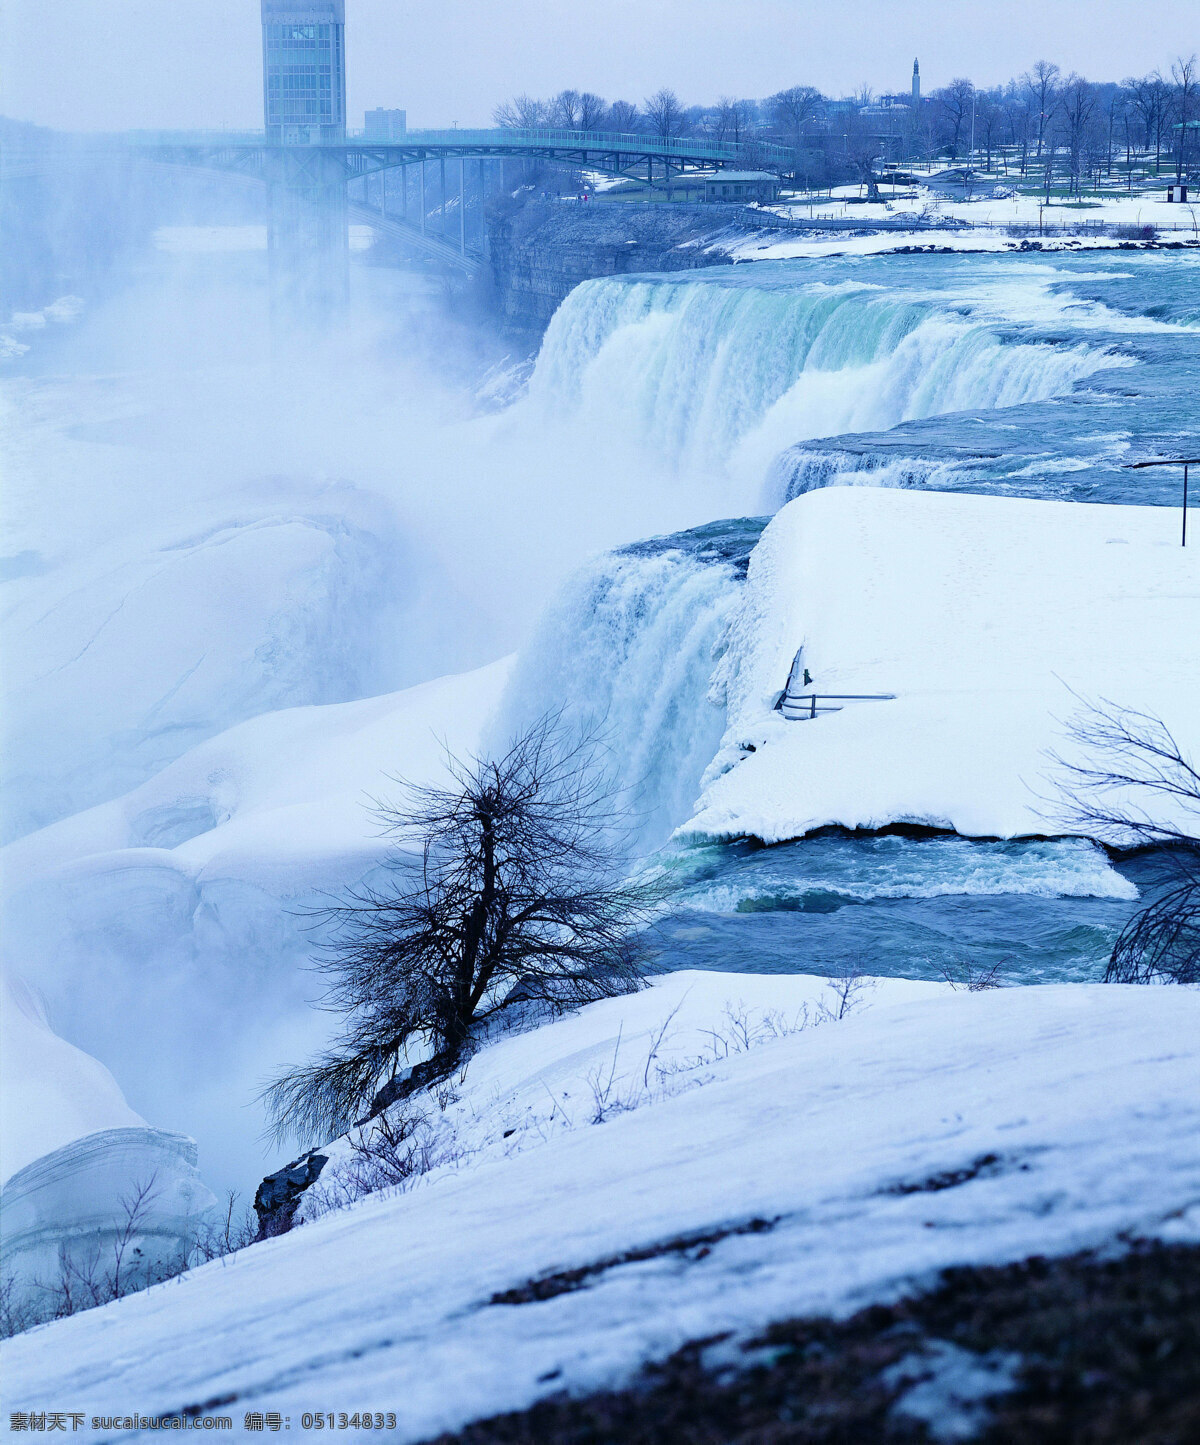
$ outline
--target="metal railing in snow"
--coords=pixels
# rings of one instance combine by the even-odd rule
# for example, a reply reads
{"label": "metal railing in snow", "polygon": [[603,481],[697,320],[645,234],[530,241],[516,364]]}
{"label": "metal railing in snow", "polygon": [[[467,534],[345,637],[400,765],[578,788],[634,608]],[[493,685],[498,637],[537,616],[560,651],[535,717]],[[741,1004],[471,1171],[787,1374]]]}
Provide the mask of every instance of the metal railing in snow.
{"label": "metal railing in snow", "polygon": [[787,721],[814,719],[822,714],[844,710],[839,706],[827,706],[828,703],[839,703],[852,700],[895,700],[896,694],[810,694],[790,695],[786,693],[777,706]]}

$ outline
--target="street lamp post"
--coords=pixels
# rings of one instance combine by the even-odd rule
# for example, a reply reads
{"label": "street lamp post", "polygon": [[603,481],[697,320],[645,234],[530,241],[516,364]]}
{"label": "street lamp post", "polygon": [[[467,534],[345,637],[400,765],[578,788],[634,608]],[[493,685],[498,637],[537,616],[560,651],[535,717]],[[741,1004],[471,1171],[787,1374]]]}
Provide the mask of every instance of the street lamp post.
{"label": "street lamp post", "polygon": [[1195,458],[1163,458],[1131,464],[1126,468],[1136,470],[1159,466],[1182,465],[1183,471],[1182,521],[1181,534],[1181,545],[1186,547],[1187,541],[1189,470],[1191,465],[1200,465],[1200,457]]}

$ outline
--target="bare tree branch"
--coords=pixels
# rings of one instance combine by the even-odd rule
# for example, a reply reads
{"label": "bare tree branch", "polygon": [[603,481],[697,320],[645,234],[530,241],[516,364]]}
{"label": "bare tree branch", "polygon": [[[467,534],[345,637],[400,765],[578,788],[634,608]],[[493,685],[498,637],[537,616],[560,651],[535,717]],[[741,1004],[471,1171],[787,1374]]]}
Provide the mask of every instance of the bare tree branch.
{"label": "bare tree branch", "polygon": [[[321,1057],[283,1073],[264,1093],[278,1135],[317,1141],[345,1131],[368,1107],[373,1111],[448,1074],[489,1025],[521,1008],[557,1012],[635,988],[641,983],[642,937],[665,888],[621,879],[623,817],[609,792],[592,738],[570,738],[554,717],[539,721],[500,758],[448,759],[450,783],[437,787],[405,785],[402,804],[377,803],[375,812],[394,847],[385,884],[360,886],[314,913],[327,935],[314,965],[329,983],[322,1004],[344,1018],[341,1034]],[[412,1052],[426,1055],[405,1073]]]}

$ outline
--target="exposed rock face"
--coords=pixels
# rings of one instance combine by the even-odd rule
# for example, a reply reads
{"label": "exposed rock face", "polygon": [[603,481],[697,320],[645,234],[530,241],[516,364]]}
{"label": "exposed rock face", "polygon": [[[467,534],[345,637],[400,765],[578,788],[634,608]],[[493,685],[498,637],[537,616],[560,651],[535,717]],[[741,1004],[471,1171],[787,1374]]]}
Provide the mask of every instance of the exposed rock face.
{"label": "exposed rock face", "polygon": [[291,1227],[296,1210],[304,1193],[317,1179],[327,1161],[327,1156],[314,1150],[263,1179],[255,1195],[254,1205],[258,1218],[260,1239],[287,1232]]}
{"label": "exposed rock face", "polygon": [[609,275],[682,270],[729,262],[720,240],[730,235],[730,217],[712,206],[661,203],[531,202],[503,210],[489,218],[489,258],[496,306],[503,329],[531,339],[539,336],[564,298],[583,280]]}

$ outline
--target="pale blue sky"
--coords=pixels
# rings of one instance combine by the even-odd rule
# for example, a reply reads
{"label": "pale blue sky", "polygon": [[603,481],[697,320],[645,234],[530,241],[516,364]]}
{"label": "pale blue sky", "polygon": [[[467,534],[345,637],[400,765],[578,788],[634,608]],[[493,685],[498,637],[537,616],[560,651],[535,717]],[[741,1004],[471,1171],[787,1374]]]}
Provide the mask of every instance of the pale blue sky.
{"label": "pale blue sky", "polygon": [[[688,102],[713,100],[720,93],[761,96],[798,82],[843,94],[865,82],[878,91],[907,89],[913,56],[919,55],[927,90],[961,74],[991,85],[1045,57],[1097,79],[1169,67],[1175,55],[1200,50],[1200,7],[1195,0],[739,0],[436,0],[347,0],[350,122],[358,126],[366,106],[405,106],[412,125],[486,124],[495,101],[520,90],[542,95],[568,85],[638,102],[662,84],[673,85]],[[3,114],[46,124],[85,129],[260,124],[259,0],[3,0]]]}

